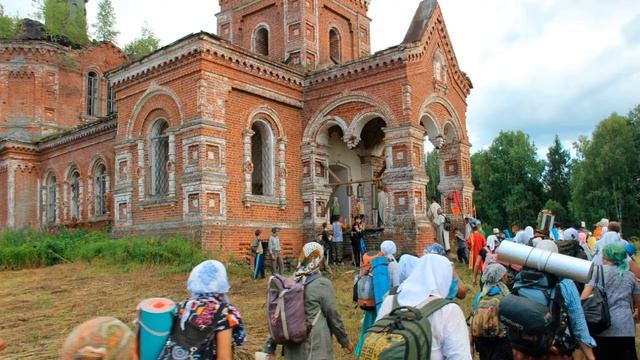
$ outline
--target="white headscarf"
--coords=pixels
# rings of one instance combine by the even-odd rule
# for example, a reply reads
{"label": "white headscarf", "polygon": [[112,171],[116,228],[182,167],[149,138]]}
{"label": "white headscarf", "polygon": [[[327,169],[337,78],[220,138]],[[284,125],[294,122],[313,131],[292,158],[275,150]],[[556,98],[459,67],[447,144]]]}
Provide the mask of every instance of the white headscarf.
{"label": "white headscarf", "polygon": [[226,294],[230,288],[228,281],[226,269],[223,264],[215,260],[207,260],[194,267],[190,274],[187,283],[187,290],[194,296],[205,294]]}
{"label": "white headscarf", "polygon": [[534,236],[534,230],[531,226],[527,226],[524,231],[528,238],[528,240],[532,239]]}
{"label": "white headscarf", "polygon": [[412,255],[406,254],[400,257],[398,264],[399,278],[400,284],[404,282],[411,274],[415,268],[420,258]]}
{"label": "white headscarf", "polygon": [[563,236],[563,240],[571,240],[578,241],[579,236],[579,232],[575,229],[574,228],[570,228],[566,230],[565,229]]}
{"label": "white headscarf", "polygon": [[497,236],[493,235],[491,235],[487,237],[487,245],[491,252],[493,252],[497,246],[499,242]]}
{"label": "white headscarf", "polygon": [[518,231],[514,237],[514,242],[521,244],[528,245],[528,243],[530,239],[525,232],[526,231]]}
{"label": "white headscarf", "polygon": [[453,273],[451,264],[447,258],[439,255],[432,254],[428,254],[421,257],[416,265],[414,270],[406,281],[401,284],[399,289],[398,302],[401,306],[417,306],[431,296],[435,296],[443,298],[447,296],[452,283]]}
{"label": "white headscarf", "polygon": [[382,243],[380,247],[382,253],[388,258],[393,258],[397,250],[396,244],[392,241],[388,240],[383,242]]}

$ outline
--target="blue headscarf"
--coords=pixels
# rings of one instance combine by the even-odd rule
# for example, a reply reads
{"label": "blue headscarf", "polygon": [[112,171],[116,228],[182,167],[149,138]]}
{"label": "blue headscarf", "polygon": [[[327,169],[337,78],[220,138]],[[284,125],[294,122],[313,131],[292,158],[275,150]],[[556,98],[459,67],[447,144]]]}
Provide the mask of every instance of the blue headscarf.
{"label": "blue headscarf", "polygon": [[191,294],[193,296],[208,294],[225,294],[229,291],[230,287],[228,282],[226,270],[223,264],[215,260],[207,260],[196,266],[191,272],[187,282],[187,289]]}

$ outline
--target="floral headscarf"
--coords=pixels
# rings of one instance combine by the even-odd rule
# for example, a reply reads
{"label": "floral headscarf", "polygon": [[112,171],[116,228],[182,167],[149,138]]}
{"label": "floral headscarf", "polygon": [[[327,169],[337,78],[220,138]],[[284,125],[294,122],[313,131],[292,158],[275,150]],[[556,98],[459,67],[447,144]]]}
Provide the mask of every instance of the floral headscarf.
{"label": "floral headscarf", "polygon": [[230,287],[228,282],[226,270],[223,264],[215,260],[207,260],[196,266],[191,272],[187,282],[187,289],[193,297],[200,295],[211,294],[225,294],[229,291]]}
{"label": "floral headscarf", "polygon": [[60,353],[60,358],[64,360],[81,359],[102,359],[123,360],[138,359],[136,337],[131,329],[118,319],[111,317],[99,317],[85,322],[74,329],[67,338]]}
{"label": "floral headscarf", "polygon": [[302,254],[303,258],[294,275],[298,279],[305,277],[319,271],[323,258],[324,250],[323,246],[316,242],[311,242],[304,245],[302,250]]}
{"label": "floral headscarf", "polygon": [[482,289],[481,296],[486,295],[493,287],[498,287],[505,296],[509,291],[505,284],[503,284],[501,280],[507,274],[507,270],[502,264],[492,263],[484,268],[482,276],[483,287]]}
{"label": "floral headscarf", "polygon": [[446,255],[446,251],[443,246],[437,243],[434,243],[427,246],[424,251],[424,255],[430,254],[434,254],[444,256]]}

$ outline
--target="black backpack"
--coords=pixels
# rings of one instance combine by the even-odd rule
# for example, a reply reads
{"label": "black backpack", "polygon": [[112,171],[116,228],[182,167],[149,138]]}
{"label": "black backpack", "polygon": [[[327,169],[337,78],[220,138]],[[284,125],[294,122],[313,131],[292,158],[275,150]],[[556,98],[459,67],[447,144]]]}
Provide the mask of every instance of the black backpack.
{"label": "black backpack", "polygon": [[[158,358],[160,360],[192,359],[205,360],[214,360],[214,356],[216,328],[225,307],[224,303],[220,305],[214,316],[210,326],[199,326],[195,324],[192,319],[186,320],[183,330],[180,323],[181,321],[179,314],[174,315],[173,323],[170,335],[163,349]],[[206,306],[206,302],[201,302],[196,305],[192,313],[196,315],[200,308]]]}
{"label": "black backpack", "polygon": [[587,255],[584,250],[577,240],[560,240],[555,242],[558,248],[560,254],[561,254],[581,259],[586,260],[588,259]]}
{"label": "black backpack", "polygon": [[500,321],[507,327],[507,335],[514,348],[524,354],[537,357],[545,354],[551,347],[555,347],[563,355],[571,354],[578,344],[567,332],[568,326],[568,316],[560,288],[559,281],[555,276],[530,269],[524,268],[515,278],[512,293],[504,297],[499,306]]}

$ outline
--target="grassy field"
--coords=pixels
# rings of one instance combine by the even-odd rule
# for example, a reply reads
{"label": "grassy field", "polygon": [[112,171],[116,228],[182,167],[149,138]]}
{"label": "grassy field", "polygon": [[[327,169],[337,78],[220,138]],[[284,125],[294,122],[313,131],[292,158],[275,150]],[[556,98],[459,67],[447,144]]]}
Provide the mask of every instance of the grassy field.
{"label": "grassy field", "polygon": [[[54,359],[68,333],[79,323],[97,316],[113,316],[131,324],[136,315],[135,308],[138,302],[145,298],[159,296],[180,300],[187,295],[185,288],[187,274],[166,274],[162,267],[141,266],[124,269],[102,264],[79,263],[65,264],[39,269],[0,272],[0,337],[8,341],[9,347],[0,354],[1,359]],[[248,270],[238,265],[229,265],[229,275],[232,286],[230,300],[241,310],[249,336],[247,344],[240,351],[245,354],[251,354],[260,349],[267,332],[265,324],[265,280],[252,282]],[[354,308],[351,299],[351,286],[354,272],[351,267],[335,268],[332,278],[340,310],[351,340],[355,343],[359,331],[361,311]],[[333,351],[337,359],[352,359],[353,355],[345,355],[336,343]]]}
{"label": "grassy field", "polygon": [[[38,269],[0,272],[0,337],[8,341],[9,347],[0,354],[0,359],[55,359],[66,336],[79,323],[97,316],[114,316],[131,325],[136,316],[135,305],[145,298],[159,296],[180,300],[187,295],[185,288],[187,273],[167,273],[166,266],[148,266],[142,265],[122,267],[98,263],[77,262]],[[247,267],[232,264],[227,267],[232,286],[230,294],[231,301],[239,308],[243,316],[249,337],[246,345],[238,351],[236,358],[250,359],[255,351],[260,350],[267,331],[264,318],[265,290],[266,280],[251,281]],[[353,306],[351,299],[351,287],[354,270],[350,267],[334,268],[334,275],[330,277],[333,283],[340,311],[351,339],[355,343],[359,332],[361,311]],[[477,290],[472,287],[467,296],[460,304],[467,315],[473,294]],[[353,359],[353,355],[346,355],[335,342],[334,353],[336,359]],[[458,267],[458,272],[467,284],[471,285],[468,270]]]}

